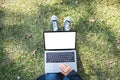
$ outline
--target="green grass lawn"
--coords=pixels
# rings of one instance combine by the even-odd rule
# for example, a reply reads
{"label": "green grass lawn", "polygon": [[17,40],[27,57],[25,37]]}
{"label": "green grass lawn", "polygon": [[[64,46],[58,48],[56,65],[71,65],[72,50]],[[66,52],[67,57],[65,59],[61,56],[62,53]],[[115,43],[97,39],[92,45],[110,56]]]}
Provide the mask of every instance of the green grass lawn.
{"label": "green grass lawn", "polygon": [[44,73],[44,50],[43,35],[43,31],[45,31],[52,30],[50,24],[50,17],[54,14],[58,16],[59,20],[59,27],[62,28],[63,26],[63,21],[66,16],[70,16],[72,19],[71,27],[72,29],[77,31],[77,43],[76,41],[77,49],[78,70],[78,74],[80,74],[83,79],[84,80],[120,80],[120,1],[118,0],[0,0],[0,80],[17,80],[17,77],[20,77],[20,80],[35,80],[35,78],[39,75]]}

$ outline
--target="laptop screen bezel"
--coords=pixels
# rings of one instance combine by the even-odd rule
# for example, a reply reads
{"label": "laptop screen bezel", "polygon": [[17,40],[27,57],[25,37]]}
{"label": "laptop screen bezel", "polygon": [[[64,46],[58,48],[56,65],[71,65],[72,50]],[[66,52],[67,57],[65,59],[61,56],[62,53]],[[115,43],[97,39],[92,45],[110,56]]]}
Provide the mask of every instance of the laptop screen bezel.
{"label": "laptop screen bezel", "polygon": [[[44,50],[48,51],[59,50],[75,50],[76,48],[76,42],[77,32],[75,31],[44,31],[43,33],[44,45]],[[44,33],[57,33],[58,32],[75,32],[75,48],[63,49],[46,49],[45,44],[45,38]]]}

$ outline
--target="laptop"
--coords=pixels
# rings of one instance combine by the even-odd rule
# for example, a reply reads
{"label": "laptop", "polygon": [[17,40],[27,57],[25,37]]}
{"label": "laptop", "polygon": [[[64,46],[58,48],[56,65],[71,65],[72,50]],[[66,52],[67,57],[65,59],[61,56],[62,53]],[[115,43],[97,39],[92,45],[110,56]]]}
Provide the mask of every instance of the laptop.
{"label": "laptop", "polygon": [[48,31],[46,32],[45,30],[44,35],[44,39],[45,53],[44,57],[45,61],[45,73],[58,73],[62,71],[60,70],[59,65],[62,63],[64,63],[68,65],[73,69],[76,71],[77,71],[77,67],[76,52],[75,48],[76,38],[76,33],[75,31],[65,32],[60,31],[58,32],[49,31],[48,33]]}

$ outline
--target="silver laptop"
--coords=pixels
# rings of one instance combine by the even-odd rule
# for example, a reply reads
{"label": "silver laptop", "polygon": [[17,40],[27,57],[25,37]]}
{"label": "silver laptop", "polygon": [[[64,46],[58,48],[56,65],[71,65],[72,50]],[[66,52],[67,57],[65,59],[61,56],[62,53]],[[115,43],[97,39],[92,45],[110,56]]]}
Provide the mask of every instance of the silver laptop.
{"label": "silver laptop", "polygon": [[64,63],[68,65],[73,69],[76,71],[77,71],[77,67],[76,52],[75,48],[76,38],[76,33],[75,31],[72,31],[68,32],[44,32],[44,36],[45,52],[45,73],[57,73],[61,72],[60,67],[59,69],[59,64],[62,63]]}

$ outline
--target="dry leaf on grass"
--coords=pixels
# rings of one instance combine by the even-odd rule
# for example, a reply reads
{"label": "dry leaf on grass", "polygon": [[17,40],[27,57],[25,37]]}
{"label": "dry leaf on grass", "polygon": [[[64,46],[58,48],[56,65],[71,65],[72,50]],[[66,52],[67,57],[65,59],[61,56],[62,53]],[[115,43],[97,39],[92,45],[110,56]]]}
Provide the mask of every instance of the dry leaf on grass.
{"label": "dry leaf on grass", "polygon": [[90,24],[91,23],[94,23],[96,21],[93,19],[89,19]]}
{"label": "dry leaf on grass", "polygon": [[35,55],[36,57],[37,49],[33,51],[32,54],[34,57]]}
{"label": "dry leaf on grass", "polygon": [[120,44],[120,39],[116,39],[116,43],[119,44]]}
{"label": "dry leaf on grass", "polygon": [[32,38],[34,36],[31,34],[27,34],[25,38],[26,39]]}

